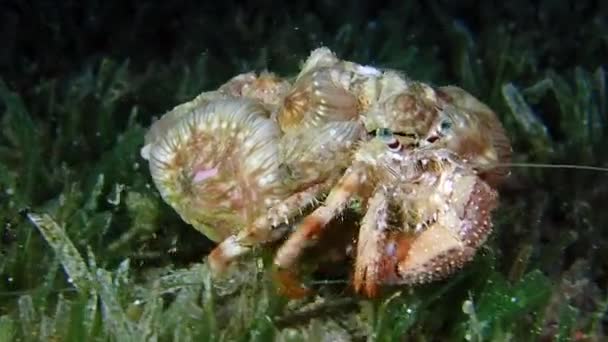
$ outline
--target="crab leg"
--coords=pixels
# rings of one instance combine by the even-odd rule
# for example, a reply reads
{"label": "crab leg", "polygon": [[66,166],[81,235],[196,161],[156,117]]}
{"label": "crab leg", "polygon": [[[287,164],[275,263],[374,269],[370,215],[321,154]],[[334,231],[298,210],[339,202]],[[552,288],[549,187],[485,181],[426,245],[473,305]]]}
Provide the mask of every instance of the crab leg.
{"label": "crab leg", "polygon": [[385,191],[378,189],[371,198],[365,215],[361,223],[357,245],[357,253],[355,262],[354,287],[356,292],[363,291],[370,296],[374,296],[377,291],[377,287],[380,269],[380,264],[383,254],[387,226],[388,210],[388,204]]}
{"label": "crab leg", "polygon": [[389,201],[395,199],[387,197],[387,189],[379,188],[370,200],[368,208],[360,227],[357,245],[357,253],[355,261],[355,270],[353,282],[354,290],[371,298],[376,296],[380,285],[395,283],[402,281],[399,266],[410,255],[410,251],[418,236],[395,227],[389,227]]}
{"label": "crab leg", "polygon": [[269,209],[267,217],[263,219],[264,223],[257,223],[258,227],[262,224],[272,227],[277,226],[282,223],[289,224],[290,219],[298,216],[302,216],[302,212],[304,209],[312,204],[318,203],[318,198],[329,189],[332,181],[322,183],[313,185],[302,191],[296,193]]}
{"label": "crab leg", "polygon": [[301,215],[301,210],[311,204],[317,201],[317,197],[327,189],[328,184],[322,183],[310,187],[303,191],[294,194],[269,209],[268,214],[256,220],[251,228],[236,235],[229,236],[213,249],[208,258],[211,269],[216,273],[220,273],[233,261],[251,251],[252,246],[261,243],[267,243],[275,241],[283,237],[287,230],[288,219]]}
{"label": "crab leg", "polygon": [[236,235],[231,235],[214,248],[208,256],[208,263],[213,273],[218,274],[224,271],[231,262],[241,256],[248,253],[251,249],[251,247],[245,245],[239,241],[239,237]]}
{"label": "crab leg", "polygon": [[280,269],[290,268],[298,259],[304,248],[312,244],[319,236],[331,219],[344,210],[350,200],[360,189],[366,178],[366,174],[361,166],[353,165],[345,173],[338,183],[336,187],[332,189],[327,198],[324,205],[318,208],[305,218],[296,230],[279,249],[274,260],[275,265]]}

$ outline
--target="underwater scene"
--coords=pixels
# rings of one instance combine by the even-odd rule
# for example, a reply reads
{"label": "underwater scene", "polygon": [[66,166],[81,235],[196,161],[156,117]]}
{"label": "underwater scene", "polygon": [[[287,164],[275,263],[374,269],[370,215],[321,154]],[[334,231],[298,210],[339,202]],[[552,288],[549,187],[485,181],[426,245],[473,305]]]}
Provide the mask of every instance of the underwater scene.
{"label": "underwater scene", "polygon": [[308,2],[252,1],[79,1],[5,0],[0,7],[0,341],[604,341],[608,332],[608,68],[608,3],[600,1],[348,1],[317,0]]}

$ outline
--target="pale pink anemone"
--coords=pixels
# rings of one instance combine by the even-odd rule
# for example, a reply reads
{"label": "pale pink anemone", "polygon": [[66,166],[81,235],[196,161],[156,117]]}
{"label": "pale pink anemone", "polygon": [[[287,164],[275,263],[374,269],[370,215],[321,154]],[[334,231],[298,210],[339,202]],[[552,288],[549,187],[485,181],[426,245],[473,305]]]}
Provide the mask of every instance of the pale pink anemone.
{"label": "pale pink anemone", "polygon": [[168,120],[160,121],[161,129],[151,130],[157,134],[142,150],[142,155],[148,159],[153,180],[161,195],[185,220],[214,241],[220,241],[244,228],[251,222],[285,197],[279,173],[278,148],[279,130],[276,124],[269,119],[265,108],[254,101],[245,99],[216,100],[192,109],[186,113],[180,113],[178,121],[169,113]]}

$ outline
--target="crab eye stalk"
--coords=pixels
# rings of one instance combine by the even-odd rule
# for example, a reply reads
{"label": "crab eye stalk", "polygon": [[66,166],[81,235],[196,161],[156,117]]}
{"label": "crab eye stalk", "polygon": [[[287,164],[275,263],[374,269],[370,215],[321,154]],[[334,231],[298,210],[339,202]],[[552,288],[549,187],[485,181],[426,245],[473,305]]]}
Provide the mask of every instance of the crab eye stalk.
{"label": "crab eye stalk", "polygon": [[448,118],[444,118],[444,119],[440,121],[438,127],[425,139],[429,143],[434,143],[441,138],[446,136],[450,134],[451,131],[453,126],[453,122],[449,119]]}
{"label": "crab eye stalk", "polygon": [[390,129],[386,128],[377,128],[375,132],[375,136],[384,141],[391,140],[393,137],[393,133]]}

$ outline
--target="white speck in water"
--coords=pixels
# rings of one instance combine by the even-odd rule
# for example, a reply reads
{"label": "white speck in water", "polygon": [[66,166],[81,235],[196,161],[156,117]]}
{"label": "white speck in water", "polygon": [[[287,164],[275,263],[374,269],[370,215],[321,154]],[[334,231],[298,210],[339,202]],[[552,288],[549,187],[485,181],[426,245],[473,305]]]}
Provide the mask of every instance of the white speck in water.
{"label": "white speck in water", "polygon": [[8,277],[7,280],[9,283],[13,282],[14,279],[12,277]]}
{"label": "white speck in water", "polygon": [[517,298],[516,297],[512,297],[511,296],[510,301],[513,303],[517,302]]}
{"label": "white speck in water", "polygon": [[143,302],[140,300],[138,299],[134,301],[133,304],[137,306],[141,305]]}
{"label": "white speck in water", "polygon": [[72,284],[73,282],[73,280],[70,276],[67,280],[68,283]]}
{"label": "white speck in water", "polygon": [[470,315],[474,313],[474,309],[473,302],[470,300],[466,300],[463,302],[462,309],[463,313]]}
{"label": "white speck in water", "polygon": [[14,189],[9,187],[9,189],[8,187],[5,191],[5,192],[8,196],[9,194],[9,196],[14,194]]}

